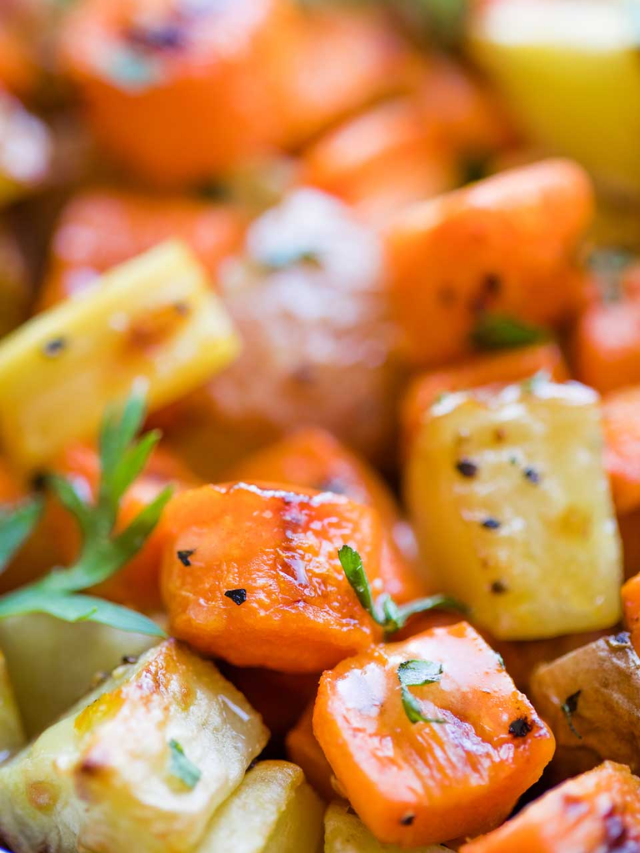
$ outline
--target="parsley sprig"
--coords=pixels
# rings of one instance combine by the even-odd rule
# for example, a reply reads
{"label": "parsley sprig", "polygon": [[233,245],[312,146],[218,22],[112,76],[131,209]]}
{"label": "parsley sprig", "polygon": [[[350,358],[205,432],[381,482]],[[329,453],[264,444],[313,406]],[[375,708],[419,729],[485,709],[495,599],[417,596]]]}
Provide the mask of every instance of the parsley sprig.
{"label": "parsley sprig", "polygon": [[[47,476],[47,483],[62,503],[76,518],[82,533],[81,552],[75,564],[68,568],[57,567],[41,579],[0,597],[0,619],[33,613],[47,614],[68,622],[92,621],[125,631],[155,636],[166,636],[161,628],[146,616],[100,598],[79,593],[110,578],[139,551],[155,527],[172,492],[171,486],[166,488],[134,518],[123,531],[114,533],[122,497],[143,469],[160,437],[159,431],[148,432],[136,441],[136,436],[144,420],[145,408],[144,394],[134,390],[120,415],[112,409],[105,414],[100,436],[100,479],[96,503],[83,499],[72,479],[56,475]],[[0,570],[25,540],[39,519],[42,508],[42,498],[36,498],[0,516]]]}
{"label": "parsley sprig", "polygon": [[174,739],[169,740],[170,755],[169,772],[183,783],[187,788],[192,789],[196,786],[200,779],[202,774],[200,769],[186,756],[184,749],[180,743]]}
{"label": "parsley sprig", "polygon": [[408,688],[412,686],[422,686],[439,682],[443,673],[443,665],[430,661],[413,659],[403,662],[398,666],[397,674],[401,689],[402,702],[407,717],[411,723],[421,722],[443,724],[447,722],[446,720],[430,718],[425,716],[422,712],[420,702]]}
{"label": "parsley sprig", "polygon": [[419,599],[399,606],[388,593],[384,593],[375,600],[359,552],[347,545],[343,545],[337,552],[346,577],[363,607],[377,624],[383,628],[385,637],[391,636],[404,627],[412,616],[435,609],[447,609],[466,612],[466,607],[454,598],[444,595],[435,595]]}

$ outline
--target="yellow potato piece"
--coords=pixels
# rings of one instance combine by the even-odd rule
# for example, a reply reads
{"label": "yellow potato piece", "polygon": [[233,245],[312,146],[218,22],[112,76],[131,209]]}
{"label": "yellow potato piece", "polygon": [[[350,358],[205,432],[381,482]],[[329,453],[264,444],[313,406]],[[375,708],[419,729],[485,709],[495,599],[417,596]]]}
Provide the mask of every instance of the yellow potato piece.
{"label": "yellow potato piece", "polygon": [[0,651],[0,762],[6,759],[10,754],[23,746],[25,738],[22,725],[4,657]]}
{"label": "yellow potato piece", "polygon": [[[401,853],[404,848],[379,842],[375,838],[354,813],[349,811],[347,803],[334,803],[328,807],[325,817],[325,840],[324,853]],[[446,853],[450,849],[439,845],[431,845],[424,847],[414,848],[414,853]]]}
{"label": "yellow potato piece", "polygon": [[[0,767],[0,838],[14,853],[95,851],[101,853],[190,853],[197,847],[214,813],[241,782],[249,763],[263,750],[269,735],[259,716],[210,661],[205,661],[174,640],[168,640],[143,655],[137,663],[120,666],[102,686],[41,735],[28,748]],[[176,765],[176,744],[183,756]]]}
{"label": "yellow potato piece", "polygon": [[92,288],[27,322],[0,343],[0,441],[14,462],[28,469],[49,462],[61,448],[73,440],[90,438],[96,431],[108,403],[126,398],[135,379],[148,383],[148,403],[152,410],[169,403],[206,381],[234,358],[239,350],[238,340],[219,299],[211,292],[204,269],[185,246],[172,240],[106,273]]}
{"label": "yellow potato piece", "polygon": [[284,761],[263,761],[248,772],[242,784],[218,811],[197,853],[318,853],[322,848],[322,826],[323,804],[305,780],[303,771],[295,765]]}
{"label": "yellow potato piece", "polygon": [[538,379],[496,392],[484,391],[446,395],[425,418],[410,458],[406,479],[407,500],[414,520],[424,562],[439,580],[441,588],[470,606],[472,619],[501,639],[537,639],[606,628],[620,619],[621,550],[608,482],[602,465],[602,437],[598,394],[574,382],[561,385]]}
{"label": "yellow potato piece", "polygon": [[634,20],[634,3],[627,0],[495,0],[480,11],[473,25],[470,48],[474,57],[502,92],[510,108],[529,136],[547,149],[579,160],[608,188],[640,195],[640,162],[637,145],[640,134],[640,64],[637,60],[640,31]]}

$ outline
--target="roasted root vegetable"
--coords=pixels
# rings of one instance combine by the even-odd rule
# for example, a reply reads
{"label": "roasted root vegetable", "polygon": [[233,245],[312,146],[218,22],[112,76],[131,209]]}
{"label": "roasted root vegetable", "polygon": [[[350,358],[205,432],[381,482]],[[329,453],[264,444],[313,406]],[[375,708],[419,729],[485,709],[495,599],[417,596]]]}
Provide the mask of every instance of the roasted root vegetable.
{"label": "roasted root vegetable", "polygon": [[591,305],[580,315],[574,330],[572,346],[573,361],[577,378],[603,393],[640,383],[640,300],[637,295],[617,302],[601,303],[597,302]]}
{"label": "roasted root vegetable", "polygon": [[640,507],[640,385],[607,395],[603,401],[603,425],[605,440],[605,465],[611,481],[612,491],[616,509],[621,513],[628,513]]}
{"label": "roasted root vegetable", "polygon": [[165,196],[107,188],[87,190],[74,196],[61,213],[52,237],[47,271],[38,304],[39,309],[44,309],[83,290],[111,268],[127,261],[169,239],[179,238],[188,245],[214,281],[221,262],[240,247],[245,223],[242,215],[229,205],[215,204],[179,196]]}
{"label": "roasted root vegetable", "polygon": [[322,850],[323,808],[321,802],[306,781],[303,772],[299,767],[284,761],[262,761],[248,772],[242,783],[216,813],[202,841],[197,849],[197,853],[318,853]]}
{"label": "roasted root vegetable", "polygon": [[25,739],[23,727],[5,659],[0,650],[0,763],[24,745]]}
{"label": "roasted root vegetable", "polygon": [[488,830],[506,818],[519,796],[537,780],[554,753],[554,739],[525,696],[516,690],[499,657],[467,623],[459,624],[427,631],[402,643],[374,646],[357,656],[346,660],[322,676],[313,719],[314,731],[341,786],[358,815],[379,841],[407,846],[431,844]]}
{"label": "roasted root vegetable", "polygon": [[199,650],[241,666],[260,666],[291,673],[316,673],[372,643],[379,632],[351,589],[338,556],[338,548],[347,543],[359,549],[377,592],[382,592],[379,566],[384,556],[382,526],[376,511],[336,494],[278,486],[237,483],[186,491],[172,499],[163,518],[164,554],[162,572],[162,593],[169,615],[171,633]]}
{"label": "roasted root vegetable", "polygon": [[287,754],[291,761],[300,766],[303,770],[307,779],[314,789],[329,803],[338,794],[333,783],[333,775],[332,770],[313,732],[313,720],[314,702],[312,702],[304,712],[296,724],[288,733],[286,739]]}
{"label": "roasted root vegetable", "polygon": [[542,371],[559,383],[569,379],[568,369],[558,345],[553,344],[542,344],[533,346],[480,355],[445,368],[427,372],[414,379],[405,395],[402,408],[403,436],[407,450],[419,431],[422,418],[442,395],[453,392],[463,391],[481,386],[522,381]]}
{"label": "roasted root vegetable", "polygon": [[444,590],[467,604],[478,623],[500,639],[538,639],[612,627],[620,617],[619,587],[622,577],[620,546],[610,493],[602,462],[602,435],[598,397],[594,391],[576,383],[556,384],[540,378],[499,389],[447,395],[430,410],[413,445],[406,475],[406,494],[425,562]]}
{"label": "roasted root vegetable", "polygon": [[585,171],[569,161],[550,160],[500,174],[438,198],[407,208],[387,223],[386,236],[390,274],[390,297],[404,332],[406,354],[417,363],[435,367],[473,352],[474,331],[486,316],[508,317],[531,324],[556,325],[569,317],[575,309],[582,274],[577,265],[576,251],[593,214],[593,191]]}
{"label": "roasted root vegetable", "polygon": [[171,850],[177,853],[190,853],[204,837],[209,821],[223,802],[240,783],[251,760],[257,756],[267,740],[267,730],[243,698],[218,672],[215,667],[170,639],[146,654],[136,663],[126,664],[114,671],[113,676],[0,770],[0,837],[16,853],[27,853],[40,848],[56,853],[72,853],[81,848],[113,853],[128,849],[149,853]]}
{"label": "roasted root vegetable", "polygon": [[200,384],[235,357],[238,344],[230,323],[217,298],[211,293],[204,270],[182,243],[169,242],[107,273],[95,287],[23,325],[0,344],[0,435],[8,456],[27,470],[50,462],[69,442],[93,437],[106,403],[125,395],[136,377],[148,381],[150,407],[157,408]]}
{"label": "roasted root vegetable", "polygon": [[636,575],[627,581],[623,586],[621,591],[625,623],[630,633],[631,642],[637,653],[640,653],[640,575]]}
{"label": "roasted root vegetable", "polygon": [[415,543],[410,528],[401,518],[400,511],[390,490],[374,469],[329,433],[316,427],[299,430],[245,459],[231,470],[232,479],[248,482],[255,481],[286,483],[295,486],[342,494],[354,501],[372,506],[378,511],[384,526],[387,556],[381,563],[381,576],[385,590],[401,604],[425,594],[426,586],[416,574],[414,549]]}
{"label": "roasted root vegetable", "polygon": [[533,675],[531,682],[531,696],[539,712],[552,728],[556,737],[558,747],[553,769],[556,777],[563,777],[591,768],[604,759],[609,759],[629,765],[634,773],[640,771],[640,740],[637,735],[636,721],[640,699],[640,661],[627,632],[620,632],[589,644],[540,667]]}
{"label": "roasted root vegetable", "polygon": [[528,853],[601,853],[618,851],[631,853],[640,847],[640,780],[629,772],[628,767],[610,762],[606,763],[555,788],[526,808],[511,820],[490,834],[462,846],[461,853]]}
{"label": "roasted root vegetable", "polygon": [[[325,853],[400,853],[404,848],[379,842],[369,831],[356,815],[352,812],[347,804],[335,802],[330,805],[325,814]],[[426,847],[412,848],[417,853],[445,853],[449,849],[439,845],[430,845]]]}

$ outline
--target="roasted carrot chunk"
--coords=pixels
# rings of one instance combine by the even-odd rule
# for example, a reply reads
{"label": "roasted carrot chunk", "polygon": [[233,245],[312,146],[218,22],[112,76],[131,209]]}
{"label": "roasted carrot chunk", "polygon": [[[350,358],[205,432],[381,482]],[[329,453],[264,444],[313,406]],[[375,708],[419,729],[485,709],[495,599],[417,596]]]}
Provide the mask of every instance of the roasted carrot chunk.
{"label": "roasted carrot chunk", "polygon": [[412,207],[392,219],[386,230],[390,275],[390,295],[406,339],[406,352],[414,362],[435,367],[470,353],[473,348],[473,332],[487,313],[505,315],[532,324],[557,325],[573,313],[582,276],[576,265],[576,249],[593,213],[593,193],[588,177],[580,167],[568,161],[551,160],[500,174],[468,187]]}
{"label": "roasted carrot chunk", "polygon": [[605,440],[605,465],[610,478],[615,505],[619,513],[626,513],[640,507],[640,385],[607,395],[603,401],[603,428]]}
{"label": "roasted carrot chunk", "polygon": [[87,105],[90,125],[101,144],[128,168],[153,183],[166,186],[202,181],[252,156],[270,149],[277,139],[282,118],[278,96],[279,62],[289,51],[290,17],[297,19],[288,0],[235,0],[229,3],[187,4],[173,0],[162,0],[150,6],[147,0],[90,0],[71,11],[63,30],[61,51],[63,64]]}
{"label": "roasted carrot chunk", "polygon": [[259,666],[292,673],[318,672],[371,644],[379,633],[348,583],[336,551],[345,543],[359,549],[376,592],[381,592],[380,563],[383,556],[382,524],[376,511],[335,494],[274,485],[236,483],[191,490],[175,497],[165,511],[163,529],[166,536],[162,575],[162,592],[169,614],[172,633],[201,651],[240,666]]}
{"label": "roasted carrot chunk", "polygon": [[423,416],[442,394],[460,391],[491,384],[517,382],[542,371],[558,382],[569,380],[569,373],[560,349],[554,343],[534,346],[477,356],[437,371],[431,371],[421,375],[412,382],[403,402],[402,411],[403,435],[407,447],[412,443]]}
{"label": "roasted carrot chunk", "polygon": [[573,347],[574,366],[578,379],[604,393],[626,386],[640,383],[640,299],[636,296],[616,303],[596,303],[587,308],[578,321],[574,332]]}
{"label": "roasted carrot chunk", "polygon": [[595,769],[576,777],[553,789],[494,832],[463,846],[460,853],[567,853],[571,851],[577,853],[632,853],[640,848],[640,779],[631,774],[628,767],[611,762],[606,762]]}
{"label": "roasted carrot chunk", "polygon": [[636,653],[640,654],[640,573],[631,578],[623,585],[621,593],[622,597],[624,620],[631,636],[631,641]]}
{"label": "roasted carrot chunk", "polygon": [[232,471],[232,479],[250,482],[257,480],[284,483],[295,486],[342,494],[355,501],[374,507],[383,521],[386,558],[381,561],[381,577],[385,590],[399,603],[407,602],[431,591],[414,570],[415,554],[415,543],[410,526],[401,519],[400,512],[392,495],[377,473],[369,464],[347,448],[330,433],[317,427],[300,430],[247,458]]}
{"label": "roasted carrot chunk", "polygon": [[499,658],[470,625],[461,623],[453,626],[432,629],[401,643],[376,646],[344,662],[322,676],[313,719],[314,732],[339,782],[359,816],[380,841],[410,846],[439,842],[488,830],[505,819],[519,796],[538,779],[554,752],[554,738],[525,696],[517,691]]}
{"label": "roasted carrot chunk", "polygon": [[39,299],[39,308],[44,309],[81,291],[103,272],[135,257],[167,239],[178,237],[188,244],[211,275],[215,276],[222,261],[238,249],[243,239],[245,222],[241,214],[229,206],[202,202],[184,197],[160,196],[110,189],[94,189],[76,195],[63,210],[53,235],[46,278]]}
{"label": "roasted carrot chunk", "polygon": [[314,703],[312,702],[306,709],[296,724],[289,732],[286,738],[286,744],[287,754],[290,760],[302,768],[308,781],[325,800],[330,801],[336,797],[336,788],[334,787],[332,770],[313,732],[313,721]]}

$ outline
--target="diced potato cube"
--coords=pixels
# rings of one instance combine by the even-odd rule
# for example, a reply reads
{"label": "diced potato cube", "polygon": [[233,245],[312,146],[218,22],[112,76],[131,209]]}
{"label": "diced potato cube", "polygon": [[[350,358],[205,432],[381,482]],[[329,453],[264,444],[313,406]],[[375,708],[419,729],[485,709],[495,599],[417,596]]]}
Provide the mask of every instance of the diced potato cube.
{"label": "diced potato cube", "polygon": [[23,746],[24,742],[24,734],[22,725],[4,657],[0,651],[0,762],[7,758],[10,754]]}
{"label": "diced potato cube", "polygon": [[257,714],[211,663],[200,658],[172,639],[147,652],[136,664],[120,666],[110,679],[21,753],[0,768],[0,839],[16,853],[46,850],[50,853],[75,853],[81,849],[95,853],[187,853],[198,845],[215,811],[242,781],[247,766],[265,745],[268,734]]}
{"label": "diced potato cube", "polygon": [[[325,821],[325,842],[324,853],[400,853],[404,849],[395,845],[385,844],[378,842],[356,815],[351,811],[346,803],[334,803],[326,810]],[[414,848],[414,853],[445,853],[449,849],[439,845],[430,845],[426,847]]]}
{"label": "diced potato cube", "polygon": [[188,249],[180,242],[168,242],[110,271],[76,297],[37,316],[7,337],[0,345],[0,437],[10,458],[28,469],[50,461],[62,447],[74,440],[90,438],[97,430],[106,405],[127,395],[135,378],[147,379],[150,409],[166,405],[209,379],[238,353],[238,341],[221,303],[209,288],[206,273]]}
{"label": "diced potato cube", "polygon": [[18,705],[28,737],[34,737],[55,721],[91,690],[97,678],[109,673],[127,657],[138,656],[159,642],[157,638],[124,632],[96,623],[68,623],[40,613],[0,620],[0,649],[4,654]]}
{"label": "diced potato cube", "polygon": [[611,627],[620,617],[621,554],[608,482],[603,469],[600,412],[596,393],[576,383],[556,384],[538,378],[497,391],[487,390],[447,395],[426,414],[411,455],[407,475],[407,495],[424,559],[442,588],[470,606],[473,619],[501,639],[536,639]]}
{"label": "diced potato cube", "polygon": [[198,853],[317,853],[321,850],[323,805],[306,781],[302,770],[295,765],[282,761],[266,761],[258,764],[248,772],[242,784],[216,813],[203,841],[198,848]]}

